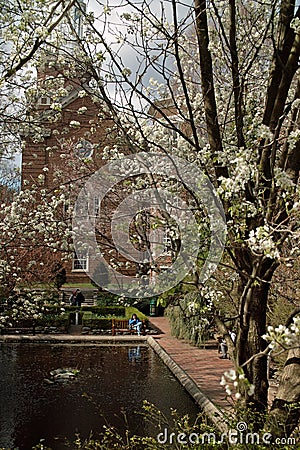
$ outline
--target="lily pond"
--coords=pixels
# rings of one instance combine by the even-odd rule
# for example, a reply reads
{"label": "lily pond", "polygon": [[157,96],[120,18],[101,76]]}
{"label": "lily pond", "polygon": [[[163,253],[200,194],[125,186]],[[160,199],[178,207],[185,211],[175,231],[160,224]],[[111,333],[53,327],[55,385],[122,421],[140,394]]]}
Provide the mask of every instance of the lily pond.
{"label": "lily pond", "polygon": [[115,426],[121,434],[126,430],[126,424],[132,434],[157,436],[160,431],[143,419],[143,400],[147,400],[170,417],[170,409],[176,409],[180,415],[188,414],[193,420],[199,411],[194,402],[151,348],[145,345],[137,346],[121,345],[109,346],[105,345],[1,343],[0,362],[0,448],[28,450],[40,442],[54,450],[64,450],[71,447],[78,433],[83,440],[91,435],[95,438],[104,425]]}

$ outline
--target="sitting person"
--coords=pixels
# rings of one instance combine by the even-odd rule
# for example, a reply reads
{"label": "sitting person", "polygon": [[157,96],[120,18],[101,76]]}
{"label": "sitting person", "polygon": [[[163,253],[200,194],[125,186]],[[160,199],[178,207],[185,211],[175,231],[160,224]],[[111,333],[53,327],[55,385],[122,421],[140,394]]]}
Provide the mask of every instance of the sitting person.
{"label": "sitting person", "polygon": [[138,335],[140,335],[142,325],[143,325],[141,321],[138,318],[136,314],[133,314],[131,318],[129,320],[129,329],[136,329]]}
{"label": "sitting person", "polygon": [[229,332],[230,337],[233,342],[235,342],[236,338],[236,332],[232,329],[230,329]]}

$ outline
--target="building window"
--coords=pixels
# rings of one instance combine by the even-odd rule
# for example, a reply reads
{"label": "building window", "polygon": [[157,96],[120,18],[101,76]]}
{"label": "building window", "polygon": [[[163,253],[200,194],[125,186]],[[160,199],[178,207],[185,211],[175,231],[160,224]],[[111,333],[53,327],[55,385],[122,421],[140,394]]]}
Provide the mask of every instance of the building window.
{"label": "building window", "polygon": [[167,253],[171,252],[172,248],[172,244],[171,239],[169,236],[165,235],[164,234],[163,241],[163,253]]}
{"label": "building window", "polygon": [[87,271],[88,269],[88,255],[87,251],[85,252],[78,252],[74,255],[73,260],[73,265],[72,270],[75,271]]}
{"label": "building window", "polygon": [[42,97],[40,97],[38,101],[39,104],[42,105],[50,105],[51,101],[52,100],[48,97],[44,96]]}
{"label": "building window", "polygon": [[97,216],[99,215],[100,205],[100,201],[99,197],[94,197],[94,216],[98,217]]}
{"label": "building window", "polygon": [[93,144],[90,142],[84,139],[80,139],[77,143],[74,150],[75,150],[76,157],[77,156],[82,159],[89,158],[92,156],[93,152]]}

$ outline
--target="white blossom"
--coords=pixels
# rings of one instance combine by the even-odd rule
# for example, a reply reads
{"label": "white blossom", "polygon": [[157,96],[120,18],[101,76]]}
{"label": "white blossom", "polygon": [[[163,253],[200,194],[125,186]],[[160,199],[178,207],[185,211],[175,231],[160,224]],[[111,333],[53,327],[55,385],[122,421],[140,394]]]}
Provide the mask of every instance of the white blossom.
{"label": "white blossom", "polygon": [[268,225],[264,225],[250,231],[247,241],[252,251],[258,254],[263,254],[269,258],[278,259],[280,258],[280,254],[277,247],[275,242],[273,241],[271,229]]}
{"label": "white blossom", "polygon": [[78,121],[73,120],[71,121],[70,122],[70,126],[74,128],[76,128],[80,127],[80,122]]}

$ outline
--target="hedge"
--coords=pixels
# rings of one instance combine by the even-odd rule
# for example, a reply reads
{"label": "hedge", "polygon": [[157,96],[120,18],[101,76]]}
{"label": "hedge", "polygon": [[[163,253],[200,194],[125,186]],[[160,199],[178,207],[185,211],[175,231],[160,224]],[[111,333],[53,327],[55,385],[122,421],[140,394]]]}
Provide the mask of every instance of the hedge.
{"label": "hedge", "polygon": [[88,327],[92,329],[96,329],[107,330],[111,329],[112,324],[112,320],[108,318],[99,318],[95,317],[91,318],[83,316],[82,325],[84,327]]}
{"label": "hedge", "polygon": [[53,316],[55,315],[47,315],[40,318],[36,319],[35,324],[36,327],[51,327],[64,328],[67,330],[69,326],[69,315]]}
{"label": "hedge", "polygon": [[[98,316],[108,316],[125,317],[125,307],[123,306],[88,306],[82,305],[80,308],[76,306],[65,306],[64,309],[66,313],[74,312],[78,310],[82,312],[90,312]],[[47,307],[48,310],[51,315],[51,309],[53,312],[53,314],[59,314],[61,310],[61,308],[60,308],[56,306],[52,307]]]}

